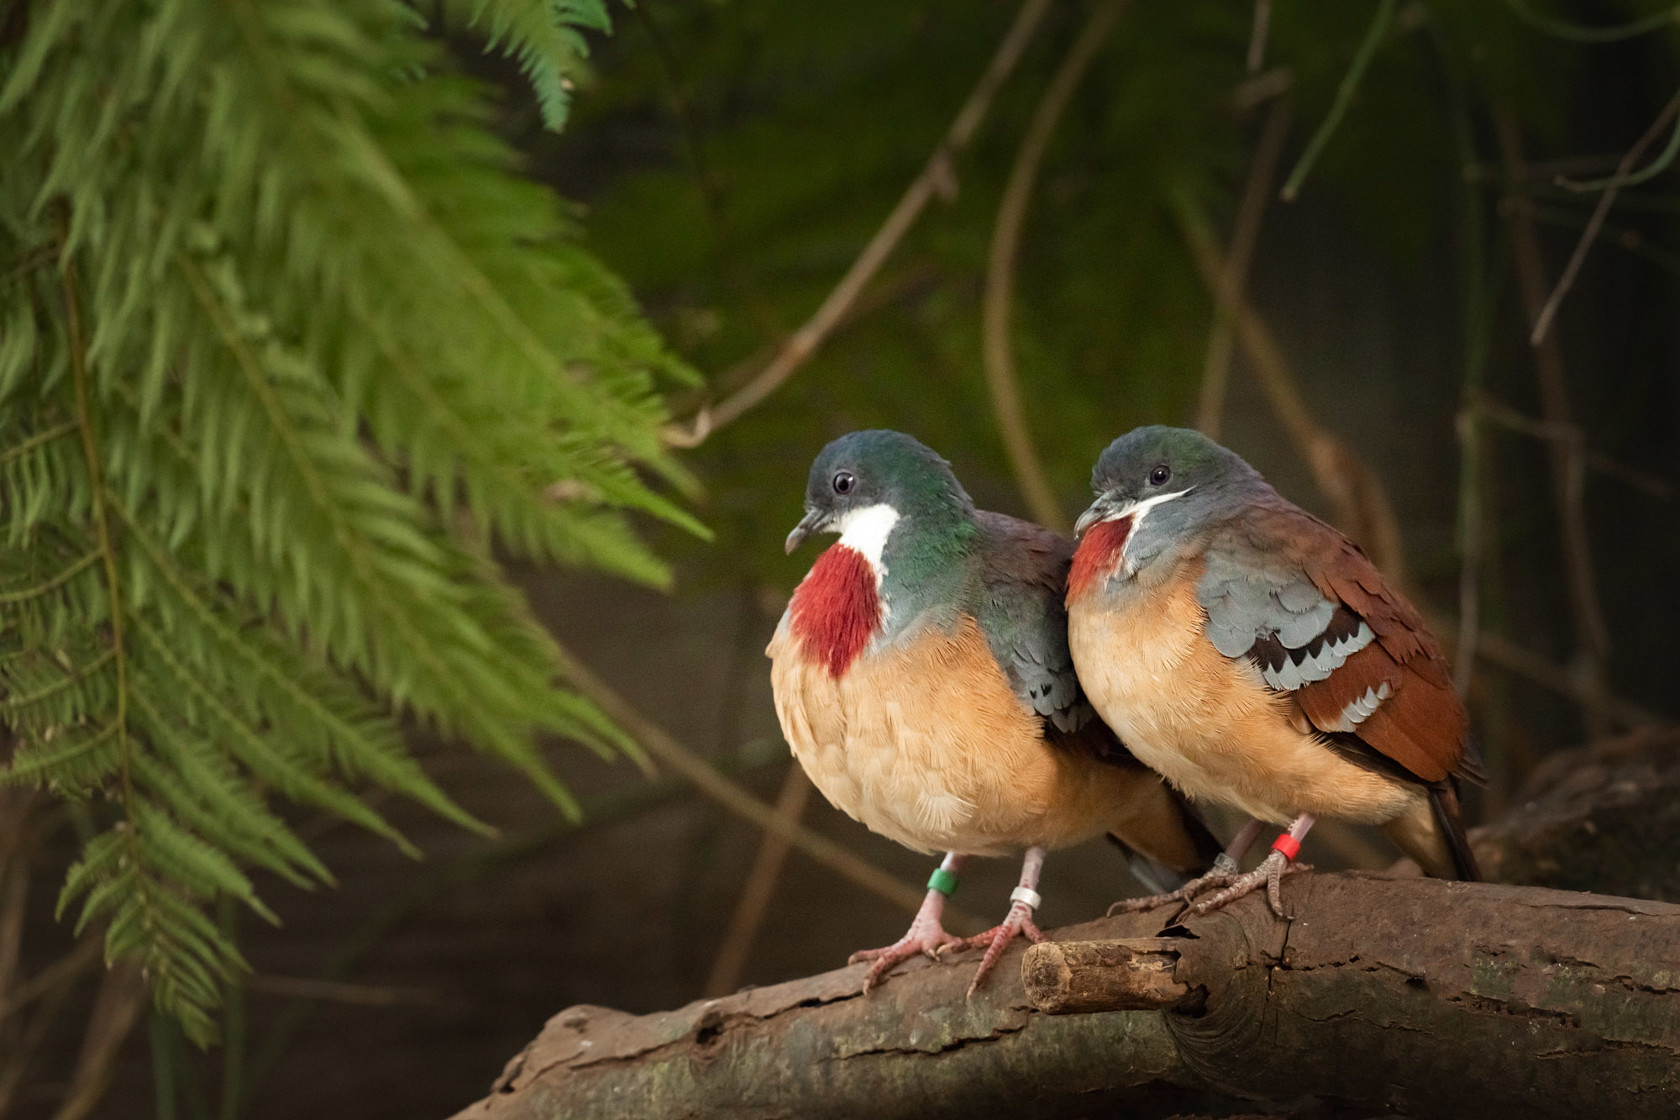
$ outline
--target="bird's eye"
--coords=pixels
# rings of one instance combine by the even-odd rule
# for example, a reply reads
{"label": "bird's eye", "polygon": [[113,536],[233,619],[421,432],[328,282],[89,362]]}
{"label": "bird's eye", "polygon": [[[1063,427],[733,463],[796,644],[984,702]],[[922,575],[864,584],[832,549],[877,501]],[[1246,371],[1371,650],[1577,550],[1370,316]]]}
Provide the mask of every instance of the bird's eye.
{"label": "bird's eye", "polygon": [[1148,477],[1149,483],[1154,486],[1164,485],[1171,477],[1171,468],[1165,464],[1158,464],[1151,471]]}
{"label": "bird's eye", "polygon": [[854,476],[848,472],[842,471],[835,474],[832,481],[833,488],[836,493],[842,495],[848,494],[853,488],[855,484]]}

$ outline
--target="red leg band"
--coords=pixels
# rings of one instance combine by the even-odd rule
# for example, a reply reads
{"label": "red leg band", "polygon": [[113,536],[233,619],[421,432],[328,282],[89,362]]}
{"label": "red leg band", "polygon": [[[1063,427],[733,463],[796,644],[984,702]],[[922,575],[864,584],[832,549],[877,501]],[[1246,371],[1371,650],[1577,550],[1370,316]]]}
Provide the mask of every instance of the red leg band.
{"label": "red leg band", "polygon": [[1286,832],[1278,836],[1272,845],[1272,849],[1285,855],[1286,859],[1293,862],[1299,853],[1302,843]]}

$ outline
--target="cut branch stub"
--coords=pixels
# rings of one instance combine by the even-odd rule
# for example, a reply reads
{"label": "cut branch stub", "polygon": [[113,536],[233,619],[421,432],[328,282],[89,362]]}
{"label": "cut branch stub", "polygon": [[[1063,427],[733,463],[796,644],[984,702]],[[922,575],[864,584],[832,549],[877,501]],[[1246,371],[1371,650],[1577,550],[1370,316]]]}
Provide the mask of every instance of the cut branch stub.
{"label": "cut branch stub", "polygon": [[1138,938],[1094,941],[1045,942],[1029,948],[1023,960],[1022,979],[1029,999],[1037,1010],[1052,1014],[1063,1014],[1123,1010],[1153,1010],[1186,1005],[1197,991],[1175,977],[1181,947],[1189,942],[1181,938]]}

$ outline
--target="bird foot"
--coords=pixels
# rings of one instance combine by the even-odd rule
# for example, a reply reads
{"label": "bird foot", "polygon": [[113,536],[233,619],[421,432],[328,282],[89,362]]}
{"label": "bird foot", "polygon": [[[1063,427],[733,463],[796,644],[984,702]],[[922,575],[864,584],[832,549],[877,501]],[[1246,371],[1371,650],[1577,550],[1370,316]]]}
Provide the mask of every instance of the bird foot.
{"label": "bird foot", "polygon": [[938,960],[943,950],[962,944],[964,939],[945,932],[938,921],[927,923],[918,918],[904,937],[890,946],[854,952],[848,959],[848,964],[873,962],[864,979],[862,989],[865,994],[899,964],[919,954]]}
{"label": "bird foot", "polygon": [[1014,901],[1004,921],[992,929],[966,939],[953,939],[952,943],[938,950],[938,955],[942,960],[946,951],[960,951],[972,948],[985,948],[985,953],[967,991],[967,996],[972,997],[985,976],[989,973],[1009,944],[1019,934],[1036,944],[1047,940],[1032,920],[1033,908],[1023,901]]}
{"label": "bird foot", "polygon": [[1107,911],[1108,916],[1123,913],[1139,913],[1175,903],[1187,902],[1203,892],[1230,884],[1237,878],[1237,873],[1216,868],[1186,883],[1176,890],[1145,896],[1120,900],[1112,904]]}
{"label": "bird foot", "polygon": [[1213,895],[1191,904],[1187,911],[1197,916],[1203,916],[1221,908],[1265,885],[1269,906],[1278,917],[1287,919],[1293,916],[1283,911],[1280,882],[1282,876],[1294,872],[1310,870],[1310,865],[1294,863],[1280,851],[1273,850],[1256,868],[1248,873],[1231,877],[1228,885]]}

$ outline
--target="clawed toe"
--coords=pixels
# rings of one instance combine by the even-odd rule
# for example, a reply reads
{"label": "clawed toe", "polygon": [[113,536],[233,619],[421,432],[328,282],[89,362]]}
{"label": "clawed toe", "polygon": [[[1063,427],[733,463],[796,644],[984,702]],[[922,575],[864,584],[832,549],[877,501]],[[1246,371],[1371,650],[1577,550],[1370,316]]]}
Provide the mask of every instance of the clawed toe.
{"label": "clawed toe", "polygon": [[1281,877],[1292,872],[1310,870],[1310,865],[1293,863],[1280,852],[1274,851],[1252,871],[1232,878],[1228,886],[1209,897],[1196,902],[1188,907],[1188,912],[1197,916],[1204,916],[1264,886],[1270,909],[1280,918],[1288,919],[1293,916],[1283,909],[1281,894]]}
{"label": "clawed toe", "polygon": [[1032,920],[1032,907],[1016,901],[1003,923],[993,929],[964,940],[957,948],[985,948],[985,953],[967,991],[967,995],[971,998],[1017,934],[1036,944],[1047,939]]}
{"label": "clawed toe", "polygon": [[1108,908],[1107,915],[1112,916],[1119,913],[1139,913],[1178,903],[1186,903],[1207,891],[1230,885],[1237,877],[1234,872],[1216,868],[1190,881],[1173,891],[1117,901]]}
{"label": "clawed toe", "polygon": [[963,940],[940,929],[931,931],[907,936],[891,946],[855,951],[848,959],[848,965],[873,962],[862,983],[865,994],[883,979],[897,965],[920,954],[939,961],[944,950],[961,944]]}

